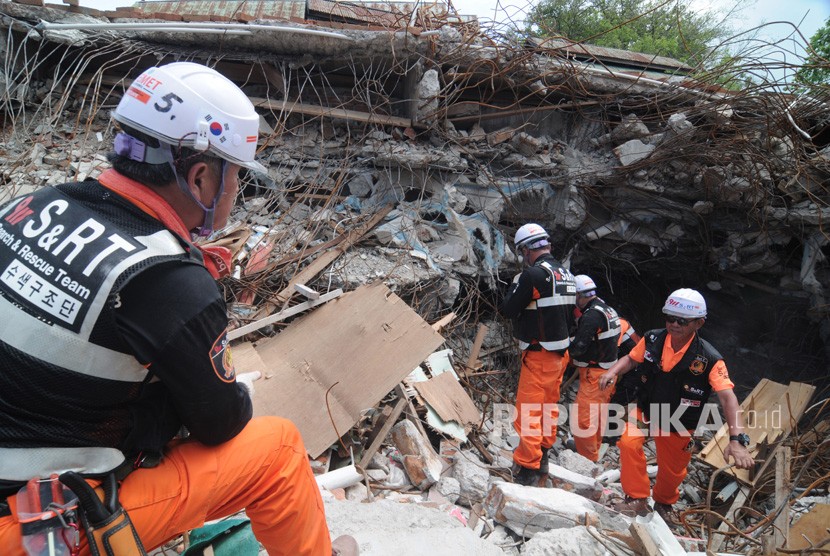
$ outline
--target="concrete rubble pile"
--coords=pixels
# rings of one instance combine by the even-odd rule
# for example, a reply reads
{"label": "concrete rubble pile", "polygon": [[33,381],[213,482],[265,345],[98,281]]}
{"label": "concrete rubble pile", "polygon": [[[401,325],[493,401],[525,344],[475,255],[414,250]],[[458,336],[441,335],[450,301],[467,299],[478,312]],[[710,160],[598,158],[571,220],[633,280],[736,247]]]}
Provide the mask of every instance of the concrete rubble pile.
{"label": "concrete rubble pile", "polygon": [[[653,284],[656,291],[623,308],[645,320],[650,296],[663,297],[662,281],[685,279],[754,303],[759,294],[788,305],[764,335],[793,327],[781,315],[795,313],[812,325],[812,351],[785,345],[803,373],[815,372],[830,355],[828,234],[830,166],[829,104],[760,88],[736,93],[714,88],[686,76],[645,77],[646,70],[581,64],[554,48],[516,43],[447,12],[396,14],[407,25],[332,16],[311,21],[223,20],[218,33],[187,27],[187,17],[123,8],[112,12],[0,0],[0,134],[0,201],[39,187],[96,177],[104,167],[114,131],[109,115],[132,77],[148,66],[186,58],[214,65],[247,91],[262,115],[259,157],[268,175],[249,175],[230,225],[208,239],[234,251],[234,273],[223,282],[237,328],[291,305],[282,295],[293,278],[321,293],[382,281],[430,323],[455,313],[443,334],[458,359],[471,353],[479,324],[488,328],[471,366],[455,361],[472,400],[485,414],[467,443],[433,428],[423,431],[402,417],[361,475],[363,483],[332,489],[326,501],[334,534],[353,533],[369,552],[456,554],[632,554],[628,520],[603,505],[620,492],[614,447],[596,468],[560,445],[548,488],[522,487],[509,482],[509,441],[494,432],[492,403],[511,401],[517,364],[508,326],[493,309],[519,265],[510,247],[517,226],[535,220],[552,232],[556,254],[580,270],[620,276],[618,297]],[[756,343],[728,340],[738,333],[725,333],[724,348],[749,365],[781,355],[753,328]],[[335,448],[315,462],[321,474],[351,457]],[[365,449],[375,425],[370,419],[349,432]],[[689,479],[705,491],[709,468],[697,463]],[[701,504],[698,488],[688,488],[682,504]],[[248,336],[271,336],[281,325],[273,324]],[[162,27],[173,19],[182,32]],[[128,29],[96,24],[138,24]]]}

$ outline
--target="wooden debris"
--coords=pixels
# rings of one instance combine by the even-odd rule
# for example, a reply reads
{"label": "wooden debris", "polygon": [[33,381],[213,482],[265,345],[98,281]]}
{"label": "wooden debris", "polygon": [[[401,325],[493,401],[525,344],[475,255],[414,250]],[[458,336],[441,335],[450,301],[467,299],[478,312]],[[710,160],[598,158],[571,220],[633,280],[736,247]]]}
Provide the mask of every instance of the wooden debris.
{"label": "wooden debris", "polygon": [[435,410],[440,418],[445,421],[454,421],[463,426],[467,431],[473,425],[477,424],[481,418],[480,412],[458,381],[449,373],[441,373],[440,375],[423,382],[417,382],[413,385],[427,403]]}
{"label": "wooden debris", "polygon": [[254,396],[254,415],[279,415],[290,419],[301,429],[308,453],[315,457],[324,451],[360,419],[362,410],[373,406],[388,393],[417,365],[443,342],[443,338],[407,305],[381,283],[361,287],[324,305],[282,331],[279,335],[258,342],[256,349],[266,365],[265,372],[276,380],[259,381]]}
{"label": "wooden debris", "polygon": [[[769,457],[759,458],[759,449],[766,444],[772,446],[784,441],[790,434],[806,408],[815,390],[814,386],[792,381],[788,386],[766,379],[762,379],[741,405],[742,414],[745,421],[744,426],[751,439],[750,451],[756,459],[763,459],[754,475],[748,470],[733,468],[726,470],[744,484],[754,485],[773,459]],[[697,457],[717,469],[727,466],[722,454],[729,441],[728,427],[724,424],[714,437],[704,448]]]}

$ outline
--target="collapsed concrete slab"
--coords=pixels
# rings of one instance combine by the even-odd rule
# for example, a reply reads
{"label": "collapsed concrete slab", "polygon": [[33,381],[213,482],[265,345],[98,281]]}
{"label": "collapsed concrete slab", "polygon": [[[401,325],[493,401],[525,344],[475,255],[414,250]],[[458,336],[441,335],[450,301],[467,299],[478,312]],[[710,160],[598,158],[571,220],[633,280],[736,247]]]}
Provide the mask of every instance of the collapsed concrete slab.
{"label": "collapsed concrete slab", "polygon": [[628,527],[628,521],[625,517],[579,495],[557,488],[546,488],[526,487],[510,483],[498,482],[493,484],[485,500],[484,506],[490,516],[519,535],[530,537],[544,530],[564,528],[570,528],[576,525],[588,525],[609,530],[626,531]]}

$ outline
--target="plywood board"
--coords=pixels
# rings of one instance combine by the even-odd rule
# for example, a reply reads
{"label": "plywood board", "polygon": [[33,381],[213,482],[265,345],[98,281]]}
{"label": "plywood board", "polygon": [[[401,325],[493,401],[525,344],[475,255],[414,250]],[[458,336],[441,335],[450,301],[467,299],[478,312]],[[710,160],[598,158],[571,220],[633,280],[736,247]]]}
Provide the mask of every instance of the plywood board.
{"label": "plywood board", "polygon": [[454,377],[452,373],[446,372],[426,381],[413,383],[416,389],[424,399],[436,412],[443,421],[454,421],[463,426],[477,424],[480,419],[480,412],[465,390]]}
{"label": "plywood board", "polygon": [[381,283],[358,288],[319,308],[292,324],[275,337],[258,342],[256,350],[265,363],[265,373],[270,379],[257,381],[254,399],[254,415],[277,415],[291,419],[301,431],[307,450],[312,457],[319,455],[357,422],[363,411],[374,406],[433,351],[443,343],[443,338],[411,308]]}
{"label": "plywood board", "polygon": [[830,532],[827,530],[830,525],[830,505],[826,504],[816,504],[809,512],[801,517],[790,529],[787,550],[794,550],[810,548],[811,544],[818,545],[823,541],[830,538]]}
{"label": "plywood board", "polygon": [[[744,426],[751,439],[750,452],[756,458],[761,444],[772,445],[787,438],[806,409],[815,390],[814,386],[793,381],[786,386],[763,378],[741,405]],[[728,427],[725,423],[714,437],[701,452],[698,457],[715,468],[725,467],[726,463],[723,457],[723,452],[729,441]],[[761,463],[756,474],[752,476],[749,470],[732,468],[727,471],[744,484],[752,485],[762,475],[772,458],[766,458],[770,460]]]}

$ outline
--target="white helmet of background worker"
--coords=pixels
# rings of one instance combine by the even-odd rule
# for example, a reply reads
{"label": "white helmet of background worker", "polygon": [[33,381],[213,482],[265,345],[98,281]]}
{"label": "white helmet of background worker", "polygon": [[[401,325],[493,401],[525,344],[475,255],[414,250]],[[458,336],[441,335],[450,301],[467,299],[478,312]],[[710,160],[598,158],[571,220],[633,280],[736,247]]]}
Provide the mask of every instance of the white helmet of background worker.
{"label": "white helmet of background worker", "polygon": [[542,226],[534,223],[529,223],[520,227],[515,234],[514,243],[516,249],[527,248],[531,250],[537,249],[551,245],[549,239],[549,235]]}
{"label": "white helmet of background worker", "polygon": [[586,275],[577,275],[574,277],[576,288],[576,293],[588,297],[595,295],[596,285],[592,278]]}
{"label": "white helmet of background worker", "polygon": [[706,303],[702,295],[696,290],[685,288],[681,288],[671,293],[666,300],[663,309],[664,314],[688,319],[703,318],[707,317],[707,312]]}
{"label": "white helmet of background worker", "polygon": [[[168,145],[188,147],[198,151],[206,151],[222,159],[252,170],[266,172],[265,168],[255,160],[259,122],[259,116],[247,96],[231,81],[212,68],[192,62],[177,62],[150,68],[133,81],[113,113],[114,119]],[[153,164],[166,162],[151,153],[143,161]]]}

